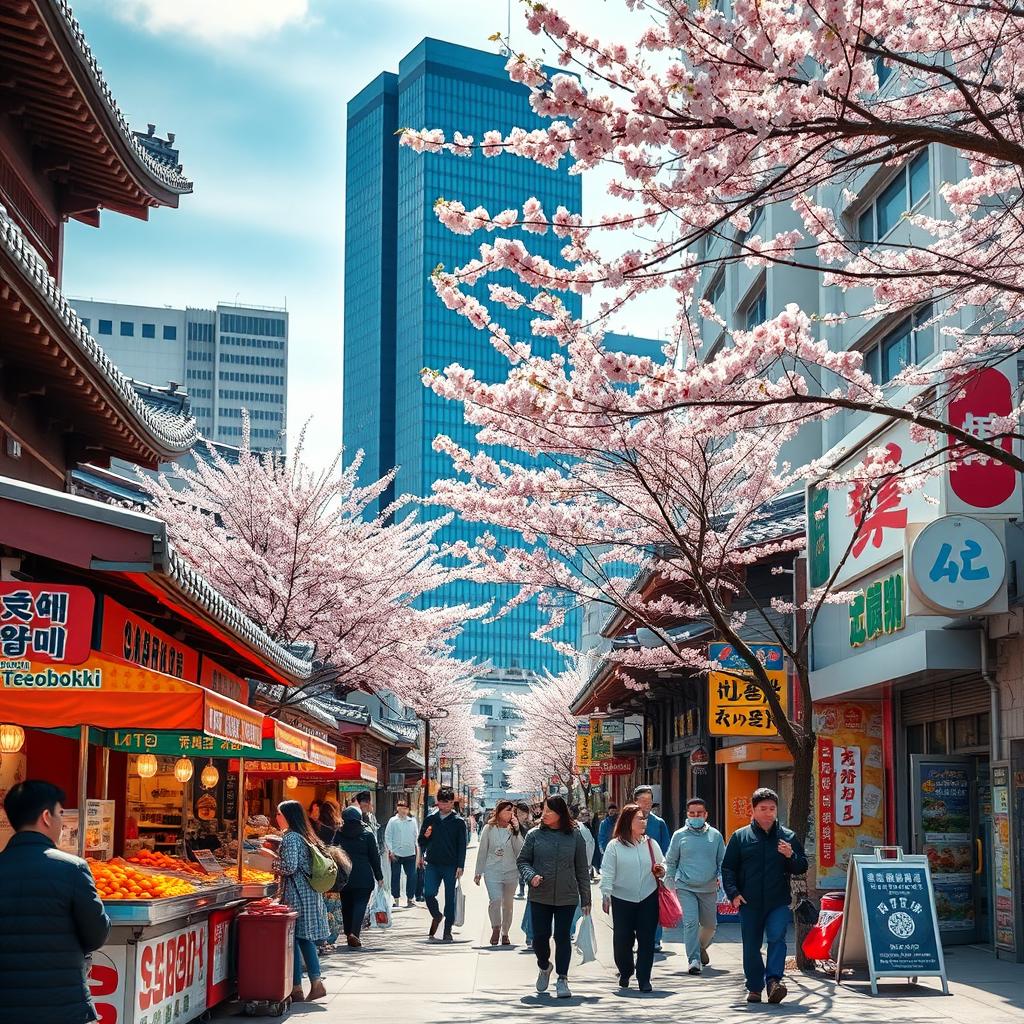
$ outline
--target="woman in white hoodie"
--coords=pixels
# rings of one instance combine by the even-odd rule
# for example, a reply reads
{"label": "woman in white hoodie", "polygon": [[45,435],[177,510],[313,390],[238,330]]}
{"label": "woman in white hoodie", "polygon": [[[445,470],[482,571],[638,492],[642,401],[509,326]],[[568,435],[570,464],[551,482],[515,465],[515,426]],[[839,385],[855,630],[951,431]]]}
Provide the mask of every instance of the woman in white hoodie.
{"label": "woman in white hoodie", "polygon": [[473,881],[478,885],[484,879],[489,898],[488,912],[492,929],[490,945],[497,945],[500,937],[501,945],[511,945],[508,933],[512,922],[513,902],[519,879],[517,858],[524,845],[524,840],[515,817],[515,804],[508,800],[499,800],[488,822],[481,832]]}
{"label": "woman in white hoodie", "polygon": [[[613,951],[621,988],[628,988],[630,978],[635,971],[641,992],[652,992],[651,975],[654,959],[655,935],[659,920],[659,905],[656,881],[665,874],[664,854],[657,842],[646,834],[646,813],[636,804],[631,803],[622,808],[616,822],[613,837],[606,846],[602,863],[601,889],[603,911],[613,913]],[[634,940],[637,948],[635,964],[633,952]]]}

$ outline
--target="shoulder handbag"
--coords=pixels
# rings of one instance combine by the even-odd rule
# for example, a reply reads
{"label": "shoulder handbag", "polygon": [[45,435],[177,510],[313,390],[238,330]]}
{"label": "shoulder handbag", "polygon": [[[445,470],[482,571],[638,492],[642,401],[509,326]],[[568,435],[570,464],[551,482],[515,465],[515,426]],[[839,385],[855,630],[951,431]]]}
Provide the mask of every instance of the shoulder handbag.
{"label": "shoulder handbag", "polygon": [[[657,887],[659,907],[659,924],[664,928],[674,928],[679,926],[683,918],[683,912],[676,893],[671,889],[659,878],[657,882]],[[648,839],[648,848],[653,871],[656,864],[653,854],[653,847],[650,839]]]}

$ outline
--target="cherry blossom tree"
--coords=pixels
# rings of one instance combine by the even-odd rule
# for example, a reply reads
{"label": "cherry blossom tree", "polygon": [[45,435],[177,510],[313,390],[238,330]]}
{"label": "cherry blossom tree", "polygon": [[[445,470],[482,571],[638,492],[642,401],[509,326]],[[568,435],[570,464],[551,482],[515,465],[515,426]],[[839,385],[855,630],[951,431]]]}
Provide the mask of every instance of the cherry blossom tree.
{"label": "cherry blossom tree", "polygon": [[450,657],[451,645],[467,618],[482,615],[485,609],[431,604],[431,595],[457,573],[451,551],[433,540],[447,518],[422,523],[415,514],[391,516],[408,506],[407,498],[373,516],[366,510],[388,487],[394,474],[362,487],[358,482],[361,454],[342,472],[339,455],[324,471],[313,470],[303,461],[303,436],[289,460],[277,452],[253,453],[246,418],[237,462],[228,461],[211,446],[208,462],[200,458],[193,469],[178,466],[174,477],[142,478],[151,495],[153,512],[166,521],[174,544],[217,588],[278,643],[306,650],[321,668],[308,685],[287,691],[284,700],[293,704],[323,689],[389,690],[422,717],[431,718],[472,700],[465,664]]}
{"label": "cherry blossom tree", "polygon": [[511,791],[544,795],[551,779],[556,776],[569,790],[572,803],[572,792],[577,786],[587,793],[590,785],[576,765],[577,718],[570,713],[569,707],[586,682],[591,670],[591,660],[581,657],[559,674],[548,672],[524,694],[513,696],[510,701],[519,713],[522,721],[508,747],[515,755],[507,771]]}
{"label": "cherry blossom tree", "polygon": [[[678,300],[674,339],[678,368],[654,371],[663,385],[655,409],[732,403],[737,416],[784,402],[798,421],[830,414],[838,408],[873,411],[912,421],[949,458],[969,449],[1024,471],[1012,442],[1019,441],[1019,403],[980,434],[948,422],[947,407],[975,370],[1020,351],[1023,281],[1019,225],[1022,214],[1024,26],[1012,1],[925,0],[911,5],[891,0],[839,0],[821,5],[772,0],[685,4],[670,0],[626,0],[637,21],[632,38],[600,41],[547,4],[527,3],[527,27],[555,50],[569,74],[551,74],[527,54],[510,56],[509,75],[530,88],[533,109],[552,123],[543,129],[487,132],[477,141],[456,131],[450,140],[430,126],[405,130],[402,142],[416,149],[476,158],[529,159],[551,168],[571,160],[574,172],[614,167],[608,192],[616,207],[593,223],[566,209],[546,211],[532,198],[519,210],[468,209],[455,197],[438,199],[436,215],[456,233],[493,232],[470,264],[434,275],[442,301],[465,316],[513,359],[528,359],[528,341],[512,338],[492,317],[492,308],[526,303],[521,290],[489,282],[489,303],[470,289],[506,270],[525,288],[595,296],[594,318],[622,314],[651,291],[666,290]],[[700,320],[720,313],[694,297],[702,267],[728,261],[789,266],[823,274],[825,284],[856,294],[853,306],[869,320],[933,302],[947,349],[926,371],[910,366],[884,389],[864,374],[859,353],[834,353],[827,334],[844,316],[825,316],[808,323],[794,350],[765,350],[761,330],[738,332],[708,368],[700,365]],[[859,189],[930,148],[942,159],[934,179],[941,200],[931,215],[911,210],[897,229],[882,237],[861,228]],[[775,204],[793,208],[799,223],[766,237],[755,230],[758,211]],[[532,255],[523,236],[551,230],[566,240],[560,265]]]}

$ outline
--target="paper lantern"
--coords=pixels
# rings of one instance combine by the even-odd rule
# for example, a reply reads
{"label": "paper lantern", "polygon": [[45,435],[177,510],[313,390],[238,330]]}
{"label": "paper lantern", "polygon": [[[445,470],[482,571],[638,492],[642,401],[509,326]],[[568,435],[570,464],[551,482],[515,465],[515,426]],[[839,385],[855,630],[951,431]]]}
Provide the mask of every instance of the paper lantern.
{"label": "paper lantern", "polygon": [[157,758],[151,754],[143,754],[138,756],[136,768],[138,775],[143,778],[150,778],[156,775],[158,768]]}
{"label": "paper lantern", "polygon": [[207,766],[203,768],[200,777],[201,784],[204,789],[212,789],[219,783],[219,771],[213,764],[211,759]]}
{"label": "paper lantern", "polygon": [[192,778],[194,771],[193,764],[189,758],[183,757],[177,760],[174,767],[175,778],[182,783],[186,783]]}
{"label": "paper lantern", "polygon": [[11,724],[4,724],[0,726],[0,753],[15,753],[21,750],[24,744],[25,738],[24,730],[19,726]]}
{"label": "paper lantern", "polygon": [[286,788],[291,790],[297,788],[299,784],[299,780],[297,776],[292,775],[285,778],[285,784],[284,782]]}

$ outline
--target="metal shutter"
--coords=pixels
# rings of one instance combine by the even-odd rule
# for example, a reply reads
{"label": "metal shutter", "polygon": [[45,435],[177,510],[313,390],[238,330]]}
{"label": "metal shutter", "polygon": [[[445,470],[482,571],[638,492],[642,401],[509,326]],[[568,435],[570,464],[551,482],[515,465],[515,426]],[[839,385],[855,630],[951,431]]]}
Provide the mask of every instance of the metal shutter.
{"label": "metal shutter", "polygon": [[990,710],[990,693],[988,685],[979,676],[962,680],[932,684],[900,693],[901,720],[904,725],[922,724],[932,721],[984,713]]}

